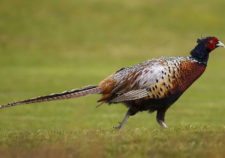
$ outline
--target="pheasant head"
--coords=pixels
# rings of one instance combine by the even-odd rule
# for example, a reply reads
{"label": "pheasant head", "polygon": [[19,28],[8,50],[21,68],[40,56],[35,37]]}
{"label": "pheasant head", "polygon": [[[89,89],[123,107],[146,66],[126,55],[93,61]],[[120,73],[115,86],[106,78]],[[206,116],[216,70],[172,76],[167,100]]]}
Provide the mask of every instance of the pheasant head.
{"label": "pheasant head", "polygon": [[191,51],[191,56],[196,59],[200,62],[207,64],[208,59],[209,55],[209,53],[218,47],[225,47],[225,45],[219,40],[217,39],[219,38],[213,37],[204,37],[206,38],[202,38],[197,40],[197,44],[195,48]]}

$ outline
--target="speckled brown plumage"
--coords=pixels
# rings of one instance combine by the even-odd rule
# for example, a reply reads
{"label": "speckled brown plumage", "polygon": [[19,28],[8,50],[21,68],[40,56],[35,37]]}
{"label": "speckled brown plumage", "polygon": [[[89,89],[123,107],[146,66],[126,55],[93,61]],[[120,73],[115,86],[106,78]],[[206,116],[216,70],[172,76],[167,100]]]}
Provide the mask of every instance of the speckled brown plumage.
{"label": "speckled brown plumage", "polygon": [[17,105],[24,104],[55,100],[73,98],[84,96],[90,94],[102,94],[102,96],[97,102],[110,104],[123,103],[129,108],[123,120],[116,128],[120,129],[126,122],[130,115],[134,115],[140,111],[158,112],[156,118],[159,124],[163,127],[167,127],[164,121],[165,114],[168,108],[184,93],[186,89],[192,85],[192,83],[202,75],[206,68],[210,52],[218,47],[225,47],[216,37],[206,37],[197,41],[198,43],[196,47],[191,51],[191,55],[186,57],[163,57],[156,59],[149,60],[133,66],[120,69],[102,81],[96,86],[90,86],[80,89],[71,90],[61,93],[38,97],[21,101],[11,103],[4,105],[0,105],[0,109]]}

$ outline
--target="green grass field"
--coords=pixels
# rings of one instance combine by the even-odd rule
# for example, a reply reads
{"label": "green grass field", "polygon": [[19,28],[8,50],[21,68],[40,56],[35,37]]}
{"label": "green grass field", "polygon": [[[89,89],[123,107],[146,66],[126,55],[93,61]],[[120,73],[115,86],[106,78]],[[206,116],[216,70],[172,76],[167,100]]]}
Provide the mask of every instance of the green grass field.
{"label": "green grass field", "polygon": [[[59,92],[92,84],[96,84],[105,77],[122,67],[134,64],[154,57],[188,55],[189,51],[195,46],[196,38],[203,36],[212,35],[218,36],[225,43],[225,30],[224,11],[225,1],[221,0],[211,1],[204,1],[146,0],[141,1],[137,0],[68,0],[64,1],[54,0],[45,1],[41,0],[20,0],[0,0],[0,104],[55,92]],[[15,158],[46,157],[51,158],[80,157],[84,158],[91,157],[101,158],[106,157],[112,158],[117,157],[121,158],[152,157],[158,158],[163,157],[225,157],[225,89],[224,85],[225,75],[225,49],[217,49],[211,54],[208,68],[204,75],[168,110],[166,119],[169,129],[161,129],[155,121],[155,114],[140,113],[130,119],[124,129],[116,132],[112,127],[122,119],[126,110],[125,106],[117,105],[96,107],[99,96],[95,95],[77,99],[21,106],[0,110],[0,158],[6,158],[11,157]]]}

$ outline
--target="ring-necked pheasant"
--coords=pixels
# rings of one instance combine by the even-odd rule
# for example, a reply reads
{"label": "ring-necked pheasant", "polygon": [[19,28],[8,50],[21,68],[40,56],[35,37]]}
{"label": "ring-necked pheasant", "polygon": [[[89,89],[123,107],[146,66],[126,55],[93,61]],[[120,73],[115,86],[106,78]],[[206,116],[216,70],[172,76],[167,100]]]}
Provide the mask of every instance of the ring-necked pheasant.
{"label": "ring-necked pheasant", "polygon": [[142,111],[157,112],[156,118],[158,123],[163,127],[166,128],[167,126],[164,121],[165,113],[167,110],[183,93],[196,79],[202,75],[206,68],[210,52],[218,47],[225,47],[225,45],[215,37],[207,37],[197,40],[197,46],[191,51],[190,56],[182,57],[165,57],[149,60],[130,67],[122,68],[102,81],[96,86],[88,86],[84,88],[67,91],[61,93],[38,97],[16,102],[9,103],[4,105],[0,105],[0,109],[17,105],[64,99],[74,98],[84,96],[90,94],[101,94],[103,95],[99,102],[111,104],[114,103],[123,103],[129,108],[123,120],[116,128],[121,129],[129,117],[136,114],[137,112]]}

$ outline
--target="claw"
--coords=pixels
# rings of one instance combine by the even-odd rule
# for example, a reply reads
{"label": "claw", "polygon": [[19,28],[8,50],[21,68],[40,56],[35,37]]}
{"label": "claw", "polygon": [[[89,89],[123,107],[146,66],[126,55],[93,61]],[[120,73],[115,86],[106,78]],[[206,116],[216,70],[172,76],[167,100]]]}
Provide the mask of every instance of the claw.
{"label": "claw", "polygon": [[168,128],[168,127],[164,121],[160,120],[158,122],[162,128]]}
{"label": "claw", "polygon": [[120,123],[116,126],[113,126],[113,128],[117,130],[121,129],[123,125],[122,126],[122,122],[118,122]]}
{"label": "claw", "polygon": [[112,127],[117,130],[120,130],[122,126],[120,125]]}

